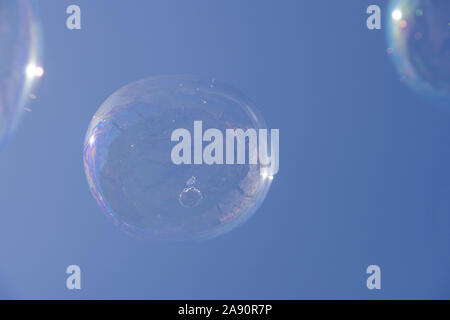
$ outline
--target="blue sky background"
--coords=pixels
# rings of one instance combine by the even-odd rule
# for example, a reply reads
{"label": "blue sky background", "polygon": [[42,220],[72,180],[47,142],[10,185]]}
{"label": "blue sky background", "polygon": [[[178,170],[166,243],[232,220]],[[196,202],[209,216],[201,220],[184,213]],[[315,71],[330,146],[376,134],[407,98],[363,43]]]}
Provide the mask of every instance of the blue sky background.
{"label": "blue sky background", "polygon": [[[82,298],[215,299],[392,298],[450,298],[450,109],[435,106],[417,96],[400,82],[386,52],[385,31],[368,31],[365,25],[367,6],[376,3],[386,8],[387,1],[284,0],[280,1],[204,0],[76,0],[40,0],[46,73],[36,91],[37,97],[10,142],[0,153],[0,298]],[[280,129],[280,170],[262,207],[245,225],[223,236],[206,242],[157,245],[145,244],[123,233],[105,218],[90,194],[83,170],[82,149],[85,132],[92,116],[104,100],[117,89],[133,81],[155,75],[183,73],[211,77],[234,86],[255,101],[270,127]],[[71,264],[81,265],[82,273],[82,291],[68,291],[65,286],[65,268]],[[382,270],[382,291],[369,291],[366,287],[366,267],[372,264],[380,265]],[[82,31],[66,30],[66,7],[77,3],[82,9]]]}

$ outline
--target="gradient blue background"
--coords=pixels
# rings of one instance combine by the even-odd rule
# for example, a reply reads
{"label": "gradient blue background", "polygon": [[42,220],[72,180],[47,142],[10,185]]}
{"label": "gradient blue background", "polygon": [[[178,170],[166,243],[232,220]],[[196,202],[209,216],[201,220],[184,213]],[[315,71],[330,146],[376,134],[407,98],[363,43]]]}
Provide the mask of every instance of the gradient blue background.
{"label": "gradient blue background", "polygon": [[[366,27],[366,8],[372,3],[387,8],[387,1],[345,0],[262,1],[248,0],[82,0],[41,0],[46,73],[36,91],[37,96],[11,141],[0,153],[0,298],[84,298],[212,299],[221,298],[250,299],[355,298],[450,298],[450,109],[434,106],[417,96],[400,82],[386,52],[385,31],[369,31]],[[256,102],[270,127],[280,129],[280,170],[262,207],[245,225],[226,235],[206,242],[159,245],[144,244],[128,236],[112,225],[100,211],[89,192],[83,171],[82,150],[84,135],[91,117],[106,98],[123,85],[148,76],[181,73],[212,77],[236,87]],[[67,291],[65,268],[71,264],[81,265],[82,273],[82,291]],[[366,287],[366,268],[373,263],[382,267],[382,291],[369,291]],[[76,3],[82,8],[82,31],[66,30],[66,7]]]}

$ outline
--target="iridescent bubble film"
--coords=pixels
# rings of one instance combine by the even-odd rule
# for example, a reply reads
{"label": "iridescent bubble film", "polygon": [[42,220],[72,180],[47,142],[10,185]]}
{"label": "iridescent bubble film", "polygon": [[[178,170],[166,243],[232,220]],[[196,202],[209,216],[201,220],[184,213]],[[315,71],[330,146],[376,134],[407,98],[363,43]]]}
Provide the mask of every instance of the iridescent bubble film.
{"label": "iridescent bubble film", "polygon": [[434,100],[448,104],[450,100],[450,0],[394,0],[390,2],[389,13],[388,41],[389,45],[388,51],[391,55],[402,80],[420,94]]}
{"label": "iridescent bubble film", "polygon": [[[232,89],[213,80],[187,76],[162,76],[139,81],[120,89],[107,99],[94,116],[87,132],[84,149],[84,160],[86,175],[91,191],[101,208],[112,221],[128,233],[154,240],[177,240],[210,238],[226,232],[240,225],[253,214],[265,198],[272,180],[263,173],[268,170],[259,164],[236,164],[230,165],[210,164],[173,164],[170,153],[176,142],[171,141],[171,134],[175,129],[184,128],[194,133],[194,121],[202,120],[203,132],[210,128],[218,129],[223,132],[228,129],[266,128],[264,120],[248,99]],[[248,157],[254,151],[247,147]]]}
{"label": "iridescent bubble film", "polygon": [[23,111],[34,80],[37,76],[36,71],[39,66],[39,59],[40,55],[39,48],[40,41],[38,23],[36,15],[34,1],[26,0],[0,0],[0,146],[13,130],[14,130]]}

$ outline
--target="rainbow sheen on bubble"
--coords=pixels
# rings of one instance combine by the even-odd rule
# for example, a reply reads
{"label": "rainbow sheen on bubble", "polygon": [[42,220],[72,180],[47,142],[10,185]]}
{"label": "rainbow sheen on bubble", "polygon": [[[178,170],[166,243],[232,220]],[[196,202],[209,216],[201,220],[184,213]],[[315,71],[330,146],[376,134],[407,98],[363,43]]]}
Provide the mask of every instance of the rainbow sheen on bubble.
{"label": "rainbow sheen on bubble", "polygon": [[[227,232],[244,223],[257,209],[263,201],[270,187],[271,179],[262,174],[268,170],[259,164],[207,165],[173,164],[170,153],[176,143],[171,141],[171,134],[175,129],[184,128],[192,133],[194,121],[202,120],[204,133],[208,128],[216,128],[223,132],[227,129],[267,128],[264,120],[251,102],[241,94],[232,89],[213,80],[187,76],[159,76],[135,82],[117,91],[104,102],[92,119],[85,138],[84,155],[85,172],[92,194],[104,212],[115,224],[128,233],[150,240],[183,240],[211,238]],[[256,152],[248,147],[246,152]]]}
{"label": "rainbow sheen on bubble", "polygon": [[450,1],[446,0],[392,0],[389,7],[388,44],[390,53],[401,79],[418,93],[427,98],[448,105],[450,101]]}
{"label": "rainbow sheen on bubble", "polygon": [[40,37],[39,26],[36,14],[36,8],[34,1],[26,0],[1,0],[0,3],[0,145],[10,136],[11,132],[15,129],[24,110],[25,104],[30,93],[35,77],[29,74],[30,66],[35,66],[39,64],[40,54],[39,46],[40,44]]}

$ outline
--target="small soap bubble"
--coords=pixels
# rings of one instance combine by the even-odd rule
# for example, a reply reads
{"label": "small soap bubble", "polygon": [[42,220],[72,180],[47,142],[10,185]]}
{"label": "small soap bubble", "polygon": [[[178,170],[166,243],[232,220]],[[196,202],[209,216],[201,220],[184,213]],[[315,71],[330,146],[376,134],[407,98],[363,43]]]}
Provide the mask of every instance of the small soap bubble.
{"label": "small soap bubble", "polygon": [[42,76],[44,72],[43,68],[39,65],[40,53],[40,36],[38,20],[36,14],[36,5],[35,1],[29,0],[1,0],[0,3],[0,146],[9,137],[16,127],[23,112],[28,110],[24,107],[29,97],[32,86],[36,79]]}
{"label": "small soap bubble", "polygon": [[189,188],[184,188],[182,192],[180,194],[179,200],[182,206],[189,208],[193,208],[198,205],[203,198],[202,194],[200,190],[194,187],[187,187]]}
{"label": "small soap bubble", "polygon": [[388,32],[388,47],[393,49],[391,56],[401,79],[422,96],[437,102],[444,102],[447,106],[450,101],[450,29],[449,25],[450,13],[450,0],[392,0],[389,7],[392,17],[389,21]]}

